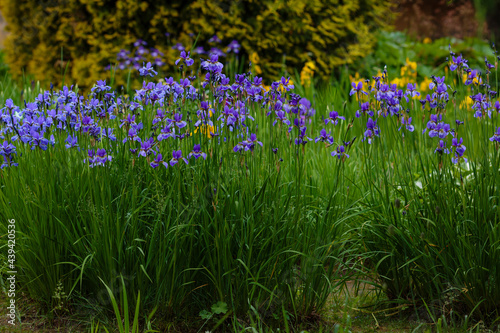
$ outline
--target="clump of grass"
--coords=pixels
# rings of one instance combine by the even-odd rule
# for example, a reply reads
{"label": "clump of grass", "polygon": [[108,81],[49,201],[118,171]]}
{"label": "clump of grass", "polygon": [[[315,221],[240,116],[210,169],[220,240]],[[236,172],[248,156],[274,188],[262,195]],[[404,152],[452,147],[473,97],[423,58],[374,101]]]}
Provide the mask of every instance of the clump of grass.
{"label": "clump of grass", "polygon": [[[485,85],[493,73],[482,76],[459,63],[456,78],[432,77],[431,93],[425,99],[412,84],[404,91],[388,83],[387,72],[369,82],[353,82],[347,103],[341,91],[314,95],[310,100],[293,93],[293,83],[285,77],[265,88],[261,79],[246,72],[230,80],[222,72],[223,66],[215,55],[202,63],[197,79],[188,78],[185,72],[161,82],[150,81],[157,73],[150,63],[139,69],[145,81],[133,97],[120,95],[100,80],[86,98],[71,88],[46,91],[20,105],[9,99],[2,110],[3,166],[0,176],[0,218],[16,220],[20,286],[50,310],[60,304],[53,296],[57,288],[64,290],[68,300],[79,299],[81,306],[109,307],[109,290],[127,292],[129,304],[139,304],[146,312],[157,309],[167,321],[177,316],[201,326],[213,304],[227,304],[226,311],[210,324],[221,329],[233,329],[242,326],[297,327],[318,317],[331,294],[341,289],[345,281],[361,273],[375,274],[377,285],[392,303],[427,309],[438,317],[452,318],[451,311],[491,323],[498,315],[498,210],[499,156],[495,133],[499,109],[492,84]],[[184,55],[179,62],[188,68],[191,61]],[[472,95],[474,102],[470,105],[461,103]],[[128,311],[115,311],[115,315],[126,316]]]}

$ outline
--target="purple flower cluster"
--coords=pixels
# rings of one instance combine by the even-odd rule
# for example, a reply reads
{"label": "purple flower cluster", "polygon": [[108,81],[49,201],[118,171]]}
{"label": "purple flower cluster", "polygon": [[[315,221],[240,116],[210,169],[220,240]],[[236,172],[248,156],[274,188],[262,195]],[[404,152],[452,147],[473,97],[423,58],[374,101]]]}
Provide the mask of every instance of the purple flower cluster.
{"label": "purple flower cluster", "polygon": [[408,84],[406,91],[399,89],[396,84],[391,84],[387,83],[387,75],[386,71],[380,76],[373,77],[373,85],[366,79],[367,87],[367,93],[363,89],[363,82],[357,84],[353,82],[350,95],[356,94],[359,107],[355,114],[356,118],[361,118],[366,122],[363,141],[367,141],[370,145],[374,140],[374,138],[380,136],[380,128],[377,123],[379,117],[397,117],[402,126],[398,129],[404,128],[406,131],[413,132],[412,117],[408,117],[404,111],[408,111],[411,109],[405,108],[404,103],[412,107],[411,99],[420,95],[414,84]]}
{"label": "purple flower cluster", "polygon": [[[371,144],[381,133],[380,128],[377,122],[380,117],[397,116],[401,125],[398,130],[404,129],[408,132],[414,132],[415,128],[411,114],[416,109],[412,100],[420,96],[416,84],[408,83],[405,91],[397,88],[396,84],[387,84],[387,74],[385,70],[381,76],[373,77],[373,81],[366,80],[366,90],[362,82],[352,82],[350,96],[356,95],[359,107],[355,114],[356,118],[361,118],[365,120],[366,127],[363,140]],[[443,121],[443,117],[446,113],[447,106],[451,95],[454,99],[453,104],[457,103],[455,97],[456,92],[449,92],[452,88],[446,84],[445,77],[431,76],[432,81],[429,85],[430,93],[420,100],[421,110],[430,112],[430,118],[421,134],[428,132],[429,137],[439,139],[433,151],[439,155],[452,154],[451,160],[455,164],[468,161],[465,156],[466,148],[462,138],[458,137],[458,128],[465,123],[457,119],[453,122],[455,128],[450,124]],[[466,76],[464,84],[468,86],[473,85],[472,89],[473,93],[468,97],[472,102],[472,109],[474,117],[481,119],[486,117],[491,118],[494,112],[500,113],[500,101],[492,99],[498,94],[489,86],[488,82],[483,83],[481,71],[469,69],[467,60],[451,52],[451,62],[450,67],[451,71],[457,70]],[[322,131],[316,141],[328,142],[328,132]],[[489,140],[493,142],[500,142],[500,127]],[[495,66],[485,59],[487,75]],[[335,114],[324,122],[334,122],[336,118]],[[339,149],[331,155],[338,156],[343,152]],[[447,140],[451,136],[451,147]]]}
{"label": "purple flower cluster", "polygon": [[234,152],[245,151],[253,151],[256,143],[262,147],[263,146],[262,142],[258,141],[257,138],[256,134],[252,133],[248,139],[240,142],[235,146],[234,146],[233,150]]}
{"label": "purple flower cluster", "polygon": [[162,59],[162,57],[165,55],[156,48],[147,48],[147,42],[140,39],[133,44],[133,50],[131,51],[123,49],[118,52],[117,57],[117,68],[121,70],[129,69],[133,69],[140,70],[142,63],[149,62],[159,67],[166,65]]}
{"label": "purple flower cluster", "polygon": [[[119,96],[104,80],[98,81],[86,98],[73,91],[73,87],[65,87],[60,91],[44,91],[32,102],[20,107],[8,99],[0,112],[0,139],[4,140],[0,148],[3,161],[2,168],[18,165],[17,151],[22,144],[32,150],[47,151],[56,144],[55,136],[63,143],[68,153],[81,157],[89,167],[113,165],[119,151],[134,163],[142,163],[148,167],[192,167],[212,156],[214,147],[226,145],[228,153],[237,153],[244,159],[256,149],[271,149],[276,156],[279,149],[263,143],[264,139],[254,118],[256,112],[261,112],[267,119],[273,138],[280,137],[299,153],[304,153],[307,143],[314,142],[333,150],[329,153],[343,162],[350,157],[348,152],[354,141],[337,144],[334,138],[338,138],[341,130],[347,131],[359,121],[364,141],[373,145],[383,133],[386,120],[397,124],[404,135],[415,131],[412,114],[417,109],[419,93],[415,84],[408,84],[405,90],[387,82],[386,72],[370,81],[352,83],[350,94],[358,100],[358,107],[351,122],[344,125],[345,117],[328,109],[321,118],[325,126],[312,135],[316,111],[312,102],[294,93],[294,86],[289,77],[283,77],[266,88],[261,77],[252,77],[250,73],[238,74],[232,80],[223,73],[224,65],[219,61],[221,54],[214,52],[201,62],[202,73],[199,78],[182,76],[178,81],[169,76],[157,82],[147,81],[157,76],[154,63],[149,62],[137,68],[145,80],[132,97]],[[439,155],[452,154],[452,163],[466,161],[463,139],[457,137],[458,127],[464,123],[455,119],[454,128],[443,120],[450,97],[444,77],[433,77],[429,87],[433,91],[420,101],[421,110],[430,112],[430,117],[423,132],[440,141],[432,149]],[[500,102],[492,100],[494,95],[484,84],[485,92],[476,90],[470,97],[473,102],[472,109],[477,118],[492,117],[494,111],[500,112]],[[188,67],[193,65],[192,54],[179,46],[180,55],[175,64]],[[465,59],[454,57],[455,70],[468,71]],[[490,140],[500,143],[500,127]],[[142,41],[136,45],[144,55],[148,52]],[[221,43],[215,35],[209,43]],[[232,52],[238,49],[235,41]],[[198,78],[200,85],[192,83]],[[478,85],[473,77],[471,84]],[[469,76],[479,75],[471,71]]]}
{"label": "purple flower cluster", "polygon": [[83,161],[85,164],[86,160],[91,168],[92,168],[96,166],[105,166],[108,161],[109,163],[112,159],[112,156],[108,155],[108,154],[104,148],[100,148],[96,151],[93,149],[89,149],[88,152],[88,159]]}
{"label": "purple flower cluster", "polygon": [[[211,97],[209,103],[192,82],[195,78],[175,80],[169,76],[159,83],[146,80],[158,75],[150,61],[137,69],[145,79],[141,88],[136,90],[133,97],[118,96],[104,80],[98,81],[86,98],[73,91],[73,87],[65,87],[60,91],[46,91],[40,94],[33,103],[27,103],[23,109],[8,100],[1,112],[0,138],[18,141],[32,149],[47,150],[56,143],[55,136],[61,139],[69,154],[80,155],[85,164],[91,167],[111,167],[117,156],[115,152],[126,151],[125,158],[131,159],[133,165],[142,159],[152,168],[189,164],[188,159],[205,160],[208,156],[205,151],[212,142],[219,145],[231,142],[238,142],[233,148],[235,153],[252,152],[264,144],[257,138],[258,125],[254,124],[254,118],[250,110],[261,109],[274,125],[278,124],[283,134],[290,137],[290,145],[300,147],[313,140],[307,136],[308,127],[316,112],[309,100],[293,93],[294,86],[290,79],[284,77],[270,84],[270,88],[265,88],[260,77],[251,77],[250,73],[237,74],[232,81],[222,72],[223,66],[217,54],[211,54],[208,59],[202,61],[201,68],[206,72],[201,75],[202,87],[210,86]],[[6,140],[0,152],[5,162],[2,167],[18,165],[14,161],[16,148]],[[324,129],[316,140],[330,146],[334,142],[332,134]],[[336,124],[345,119],[333,110],[325,121],[325,125]],[[177,65],[191,66],[192,60],[189,52],[182,51]],[[186,155],[188,143],[184,138],[196,136],[192,150]],[[141,41],[137,45],[143,55],[148,52]],[[233,52],[238,51],[237,42],[232,42]],[[170,161],[164,158],[172,154]]]}
{"label": "purple flower cluster", "polygon": [[[123,49],[119,51],[116,58],[117,60],[117,68],[121,70],[130,69],[141,70],[144,63],[148,63],[159,68],[165,66],[166,64],[163,58],[164,54],[155,47],[149,48],[147,47],[148,43],[146,41],[139,39],[133,44],[133,48],[131,51]],[[233,40],[225,47],[220,48],[221,40],[216,34],[207,41],[208,48],[207,52],[203,46],[199,46],[188,52],[186,51],[186,47],[182,43],[178,43],[171,47],[172,49],[180,52],[180,57],[176,60],[175,65],[179,65],[180,63],[184,66],[189,67],[193,65],[194,60],[190,57],[191,53],[199,55],[216,55],[219,57],[225,57],[230,53],[237,55],[240,53],[241,45],[237,40]],[[111,65],[107,65],[107,69],[111,68]],[[153,72],[146,71],[147,75]],[[165,36],[170,37],[168,33]]]}

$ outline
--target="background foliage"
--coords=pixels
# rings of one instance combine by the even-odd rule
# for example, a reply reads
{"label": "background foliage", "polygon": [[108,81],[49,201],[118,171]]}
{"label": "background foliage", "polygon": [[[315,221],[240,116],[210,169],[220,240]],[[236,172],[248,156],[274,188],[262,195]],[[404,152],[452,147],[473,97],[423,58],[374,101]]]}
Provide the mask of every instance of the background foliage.
{"label": "background foliage", "polygon": [[293,74],[292,68],[302,68],[306,62],[312,60],[317,63],[318,71],[325,79],[329,76],[334,66],[348,64],[370,52],[375,44],[375,29],[387,24],[391,1],[361,0],[344,2],[336,0],[310,1],[299,0],[285,1],[254,0],[242,1],[169,1],[168,5],[161,2],[150,2],[131,0],[112,1],[98,0],[74,0],[26,1],[0,0],[0,8],[7,21],[10,34],[6,42],[7,60],[14,76],[20,77],[24,71],[32,74],[37,80],[60,83],[67,68],[66,78],[87,89],[97,79],[102,78],[105,66],[115,61],[117,52],[122,48],[140,38],[164,52],[167,64],[171,65],[179,53],[170,47],[175,41],[190,45],[196,37],[202,42],[217,33],[223,41],[240,40],[245,54],[249,56],[265,77],[276,77],[286,65]]}

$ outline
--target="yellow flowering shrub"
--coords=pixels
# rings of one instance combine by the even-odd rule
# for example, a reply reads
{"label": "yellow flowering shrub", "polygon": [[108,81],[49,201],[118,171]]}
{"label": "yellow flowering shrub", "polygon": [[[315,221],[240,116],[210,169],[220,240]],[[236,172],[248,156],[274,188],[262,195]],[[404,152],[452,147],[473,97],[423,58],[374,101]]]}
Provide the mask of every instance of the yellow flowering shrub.
{"label": "yellow flowering shrub", "polygon": [[[81,87],[90,88],[97,79],[106,78],[105,67],[116,62],[116,56],[120,49],[129,47],[139,38],[163,52],[167,66],[164,70],[170,70],[179,52],[171,48],[172,44],[180,42],[189,47],[197,36],[199,41],[206,41],[216,33],[226,44],[235,39],[240,41],[245,60],[253,59],[255,73],[274,80],[287,65],[289,73],[311,61],[315,63],[315,73],[328,80],[334,67],[351,63],[356,59],[366,56],[372,49],[376,41],[375,32],[379,27],[386,26],[391,13],[391,2],[375,0],[354,0],[342,2],[335,0],[292,0],[288,1],[266,0],[223,1],[204,0],[159,2],[134,0],[105,1],[101,0],[79,0],[27,1],[0,0],[0,7],[10,33],[5,43],[6,59],[14,76],[21,76],[24,70],[44,83],[52,82],[58,85],[62,80],[62,74],[67,66],[66,82],[77,82]],[[117,84],[123,84],[124,78],[117,77]]]}

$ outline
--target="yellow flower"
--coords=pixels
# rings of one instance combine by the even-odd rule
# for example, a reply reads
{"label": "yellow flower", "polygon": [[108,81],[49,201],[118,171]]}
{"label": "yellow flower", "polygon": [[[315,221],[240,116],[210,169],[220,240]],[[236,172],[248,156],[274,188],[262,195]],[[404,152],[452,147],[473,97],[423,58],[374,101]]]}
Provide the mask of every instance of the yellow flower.
{"label": "yellow flower", "polygon": [[400,86],[401,82],[401,79],[399,78],[395,78],[389,83],[393,84],[397,84],[396,85]]}
{"label": "yellow flower", "polygon": [[[482,82],[482,80],[479,80],[477,76],[473,79],[472,83],[473,82],[475,84],[481,84]],[[466,82],[468,78],[468,74],[463,74],[463,80],[464,84]]]}
{"label": "yellow flower", "polygon": [[312,79],[314,75],[314,72],[316,68],[315,64],[313,61],[309,61],[307,62],[306,62],[301,72],[300,76],[301,84],[306,86],[310,85]]}
{"label": "yellow flower", "polygon": [[262,85],[262,89],[265,91],[269,91],[271,87],[267,85],[263,84]]}
{"label": "yellow flower", "polygon": [[460,107],[463,109],[467,109],[471,107],[473,104],[473,100],[469,97],[471,96],[468,96],[460,103]]}
{"label": "yellow flower", "polygon": [[206,125],[202,125],[196,128],[195,127],[194,133],[197,133],[199,129],[202,135],[206,135],[209,139],[210,138],[212,137],[210,133],[214,133],[215,132],[215,128],[214,126]]}
{"label": "yellow flower", "polygon": [[252,52],[254,53],[251,53],[249,59],[250,57],[250,61],[252,64],[252,66],[257,74],[261,74],[262,72],[262,71],[259,65],[260,59],[257,53],[256,52]]}
{"label": "yellow flower", "polygon": [[[401,77],[392,79],[390,83],[393,84],[397,84],[398,87],[402,88],[407,87],[408,83],[412,83],[416,81],[417,75],[417,63],[415,62],[410,61],[409,58],[406,58],[406,65],[402,66],[400,71]],[[379,73],[378,75],[379,77],[383,74]]]}
{"label": "yellow flower", "polygon": [[432,39],[428,37],[427,37],[423,39],[423,44],[428,44],[432,43]]}
{"label": "yellow flower", "polygon": [[420,90],[422,93],[428,91],[429,89],[429,85],[432,81],[433,80],[427,77],[420,83]]}
{"label": "yellow flower", "polygon": [[417,64],[418,63],[409,61],[409,58],[406,58],[406,67],[407,67],[413,71],[416,71],[417,69]]}

